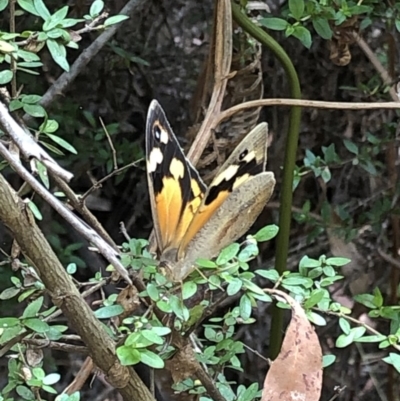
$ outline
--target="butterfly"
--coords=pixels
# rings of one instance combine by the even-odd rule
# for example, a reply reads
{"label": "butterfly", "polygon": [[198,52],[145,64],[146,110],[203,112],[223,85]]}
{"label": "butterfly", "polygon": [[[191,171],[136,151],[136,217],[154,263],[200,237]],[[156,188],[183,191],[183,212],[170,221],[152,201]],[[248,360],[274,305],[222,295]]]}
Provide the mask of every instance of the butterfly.
{"label": "butterfly", "polygon": [[160,104],[154,99],[149,106],[146,125],[146,155],[148,183],[155,236],[160,264],[166,269],[167,275],[174,282],[183,281],[195,268],[195,261],[200,258],[212,259],[225,247],[239,238],[249,229],[261,212],[272,194],[275,183],[274,173],[265,171],[268,129],[266,122],[259,124],[245,137],[222,166],[208,188],[201,179],[198,172],[185,156]]}

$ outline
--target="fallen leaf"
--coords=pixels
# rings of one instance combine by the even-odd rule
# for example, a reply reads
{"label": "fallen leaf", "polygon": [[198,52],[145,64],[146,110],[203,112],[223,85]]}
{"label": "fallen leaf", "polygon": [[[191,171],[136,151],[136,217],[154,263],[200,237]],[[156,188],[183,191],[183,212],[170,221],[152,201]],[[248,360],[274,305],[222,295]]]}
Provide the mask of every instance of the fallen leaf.
{"label": "fallen leaf", "polygon": [[284,292],[277,290],[271,290],[267,292],[282,297],[288,302],[292,309],[292,316],[291,321],[287,329],[280,353],[277,358],[273,361],[265,379],[262,397],[262,401],[318,401],[320,397],[322,385],[322,352],[318,338],[312,326],[308,320],[302,307],[292,298]]}

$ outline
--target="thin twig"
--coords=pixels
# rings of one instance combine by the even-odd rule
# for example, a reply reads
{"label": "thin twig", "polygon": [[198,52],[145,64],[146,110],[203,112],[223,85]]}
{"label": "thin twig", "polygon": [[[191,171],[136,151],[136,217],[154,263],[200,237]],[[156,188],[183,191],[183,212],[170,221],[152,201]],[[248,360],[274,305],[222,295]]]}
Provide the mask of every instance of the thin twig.
{"label": "thin twig", "polygon": [[112,152],[113,158],[114,171],[118,169],[117,158],[117,154],[111,138],[106,127],[102,118],[100,116],[99,118],[100,122],[104,131],[110,146]]}
{"label": "thin twig", "polygon": [[93,19],[90,23],[85,25],[85,27],[81,29],[74,32],[76,34],[80,35],[84,33],[92,31],[98,29],[102,28],[101,26],[99,27],[96,26],[100,23],[100,21],[107,18],[109,14],[108,12],[104,12],[97,17]]}
{"label": "thin twig", "polygon": [[132,284],[131,280],[129,277],[128,273],[119,260],[119,253],[117,252],[95,232],[92,228],[82,221],[68,209],[30,174],[20,162],[20,161],[14,158],[4,146],[0,143],[0,153],[4,158],[17,173],[22,178],[31,186],[34,191],[38,193],[41,197],[75,229],[85,238],[96,246],[100,252],[106,259],[120,274],[128,284]]}
{"label": "thin twig", "polygon": [[246,102],[232,107],[220,113],[219,118],[214,123],[213,128],[217,127],[221,122],[228,119],[233,115],[243,110],[250,108],[254,108],[266,106],[299,106],[307,108],[333,109],[348,110],[360,110],[383,109],[400,109],[400,102],[373,102],[369,103],[363,102],[336,102],[320,101],[297,99],[275,98],[270,99],[263,99]]}
{"label": "thin twig", "polygon": [[120,173],[126,169],[136,165],[144,159],[140,159],[136,161],[131,163],[111,172],[111,173],[107,175],[98,181],[86,192],[80,197],[80,201],[82,202],[96,189],[100,187],[102,183],[111,178],[111,177]]}

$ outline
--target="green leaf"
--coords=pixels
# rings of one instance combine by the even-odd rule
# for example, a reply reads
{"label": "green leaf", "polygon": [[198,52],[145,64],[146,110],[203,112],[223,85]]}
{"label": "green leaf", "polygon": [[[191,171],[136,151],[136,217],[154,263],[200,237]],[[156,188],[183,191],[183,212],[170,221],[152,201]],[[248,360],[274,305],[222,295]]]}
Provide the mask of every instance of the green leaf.
{"label": "green leaf", "polygon": [[18,318],[10,317],[6,317],[4,318],[0,318],[0,328],[5,329],[7,328],[16,326],[20,324],[20,322]]}
{"label": "green leaf", "polygon": [[95,316],[99,319],[106,319],[117,316],[124,312],[124,308],[120,305],[111,305],[103,307],[102,307],[95,311]]}
{"label": "green leaf", "polygon": [[393,365],[393,366],[397,371],[400,375],[400,354],[396,353],[389,353],[389,356],[385,358],[382,360],[389,364]]}
{"label": "green leaf", "polygon": [[155,326],[151,328],[151,330],[160,336],[164,336],[169,334],[171,333],[171,329],[169,327]]}
{"label": "green leaf", "polygon": [[309,309],[313,307],[319,303],[324,297],[326,292],[322,289],[315,289],[317,290],[313,290],[310,296],[304,304],[304,308]]}
{"label": "green leaf", "polygon": [[355,295],[354,298],[355,301],[360,303],[369,308],[374,309],[376,308],[376,305],[374,303],[374,296],[371,294],[357,294],[359,295]]}
{"label": "green leaf", "polygon": [[305,0],[289,0],[289,9],[291,13],[296,20],[300,20],[300,19],[303,15],[305,6],[304,1]]}
{"label": "green leaf", "polygon": [[146,349],[142,349],[144,350],[140,350],[140,356],[141,362],[151,367],[156,369],[160,369],[164,368],[164,361],[156,354]]}
{"label": "green leaf", "polygon": [[0,293],[0,300],[5,300],[10,299],[19,294],[21,290],[20,288],[14,287],[11,287],[7,288]]}
{"label": "green leaf", "polygon": [[0,72],[0,85],[4,85],[10,82],[12,82],[11,81],[13,77],[13,72],[10,70],[5,70]]}
{"label": "green leaf", "polygon": [[344,334],[349,335],[351,331],[351,327],[349,323],[346,319],[342,318],[340,318],[339,321],[339,325],[341,328]]}
{"label": "green leaf", "polygon": [[229,283],[227,289],[227,294],[228,296],[232,296],[239,292],[241,290],[242,286],[242,280],[239,279],[239,278],[235,278],[230,282]]}
{"label": "green leaf", "polygon": [[164,342],[163,338],[156,333],[152,330],[145,329],[145,330],[140,331],[140,334],[145,338],[150,341],[154,344],[162,345]]}
{"label": "green leaf", "polygon": [[280,31],[284,30],[288,27],[288,22],[285,20],[280,18],[276,18],[272,17],[273,18],[264,18],[260,19],[259,23],[269,29]]}
{"label": "green leaf", "polygon": [[9,105],[9,109],[11,112],[19,109],[23,107],[23,103],[20,100],[16,99],[14,100],[12,100]]}
{"label": "green leaf", "polygon": [[76,263],[69,263],[67,266],[66,270],[68,274],[72,275],[76,273],[77,269],[77,267]]}
{"label": "green leaf", "polygon": [[192,281],[188,281],[184,283],[182,287],[182,298],[185,300],[191,298],[197,291],[197,284]]}
{"label": "green leaf", "polygon": [[66,31],[63,29],[59,28],[55,28],[47,32],[48,38],[55,39],[61,38],[65,35]]}
{"label": "green leaf", "polygon": [[22,96],[21,97],[21,102],[25,104],[35,104],[39,102],[42,98],[42,96],[38,95],[24,95]]}
{"label": "green leaf", "polygon": [[180,319],[184,321],[186,321],[190,318],[189,312],[187,308],[183,303],[182,299],[174,295],[173,294],[170,298],[169,303],[173,312]]}
{"label": "green leaf", "polygon": [[301,260],[299,264],[299,267],[302,268],[314,268],[319,267],[321,266],[321,262],[318,260],[307,257],[309,256],[304,256]]}
{"label": "green leaf", "polygon": [[314,323],[316,325],[321,326],[325,326],[326,324],[326,320],[320,315],[312,311],[306,311],[307,318],[308,318],[310,322]]}
{"label": "green leaf", "polygon": [[44,300],[43,296],[40,297],[30,303],[25,309],[22,315],[22,318],[27,318],[36,317],[38,314],[43,304]]}
{"label": "green leaf", "polygon": [[241,297],[239,307],[240,315],[242,318],[242,319],[246,321],[247,320],[250,318],[252,309],[251,300],[247,294],[245,294]]}
{"label": "green leaf", "polygon": [[41,180],[47,189],[49,189],[50,185],[47,169],[40,161],[37,161],[36,164],[39,176]]}
{"label": "green leaf", "polygon": [[48,331],[50,327],[49,326],[47,323],[39,319],[35,318],[31,318],[29,319],[23,320],[23,322],[22,322],[25,326],[38,333],[44,333]]}
{"label": "green leaf", "polygon": [[236,256],[240,249],[240,245],[236,243],[233,243],[222,250],[216,260],[217,265],[223,265],[230,261],[231,260]]}
{"label": "green leaf", "polygon": [[45,20],[49,19],[51,15],[44,2],[42,1],[44,0],[33,0],[33,3],[36,10],[39,14],[39,16]]}
{"label": "green leaf", "polygon": [[324,355],[323,358],[323,368],[325,368],[331,365],[335,362],[336,358],[336,356],[332,354],[328,354],[330,355]]}
{"label": "green leaf", "polygon": [[302,26],[296,26],[292,34],[295,37],[300,40],[303,45],[308,49],[310,48],[312,43],[312,39],[310,31],[306,28]]}
{"label": "green leaf", "polygon": [[255,239],[259,242],[269,241],[270,240],[276,236],[280,228],[276,225],[268,225],[259,230],[254,236]]}
{"label": "green leaf", "polygon": [[366,328],[362,326],[358,327],[356,327],[352,329],[351,330],[353,337],[354,341],[358,340],[359,339],[365,334],[366,330]]}
{"label": "green leaf", "polygon": [[25,112],[33,117],[44,117],[46,116],[46,112],[44,108],[40,105],[36,104],[23,104],[23,109]]}
{"label": "green leaf", "polygon": [[376,287],[373,291],[374,298],[373,299],[373,304],[377,307],[379,308],[383,306],[383,297],[378,287]]}
{"label": "green leaf", "polygon": [[2,12],[8,5],[9,0],[0,0],[0,12]]}
{"label": "green leaf", "polygon": [[48,375],[43,378],[43,384],[50,386],[56,383],[60,380],[61,377],[60,374],[56,373],[53,373]]}
{"label": "green leaf", "polygon": [[16,391],[18,395],[22,398],[26,400],[33,400],[35,399],[35,395],[34,394],[30,389],[25,386],[20,385],[16,387]]}
{"label": "green leaf", "polygon": [[43,132],[47,134],[50,133],[52,133],[58,130],[59,126],[58,122],[56,120],[48,119],[46,121],[41,124],[39,129],[41,133],[42,132]]}
{"label": "green leaf", "polygon": [[156,302],[160,299],[160,295],[158,289],[156,285],[152,283],[148,283],[146,289],[149,296],[152,300]]}
{"label": "green leaf", "polygon": [[360,154],[359,153],[359,150],[357,145],[353,142],[347,139],[344,139],[343,142],[348,151],[356,155]]}
{"label": "green leaf", "polygon": [[40,221],[43,219],[42,215],[40,211],[34,202],[30,201],[29,200],[28,206],[31,211],[36,219]]}
{"label": "green leaf", "polygon": [[255,273],[269,280],[274,283],[278,281],[280,276],[279,277],[279,273],[274,269],[271,269],[267,270],[256,270]]}
{"label": "green leaf", "polygon": [[60,22],[60,27],[63,28],[68,28],[73,26],[81,22],[86,21],[83,19],[78,19],[70,18],[66,18]]}
{"label": "green leaf", "polygon": [[287,277],[283,278],[282,283],[284,285],[294,286],[301,285],[307,288],[310,288],[313,284],[313,282],[310,278],[306,277],[293,275],[296,273],[293,273]]}
{"label": "green leaf", "polygon": [[60,146],[72,153],[75,154],[77,154],[77,152],[75,148],[70,144],[66,141],[60,137],[56,135],[48,133],[45,133],[47,136]]}
{"label": "green leaf", "polygon": [[374,335],[361,337],[356,340],[357,342],[366,343],[372,343],[385,341],[387,338],[387,337],[381,334],[376,334],[378,335]]}
{"label": "green leaf", "polygon": [[18,5],[24,10],[36,16],[40,16],[34,5],[33,0],[17,0]]}
{"label": "green leaf", "polygon": [[332,37],[333,33],[331,28],[327,19],[323,18],[316,18],[311,21],[315,30],[319,36],[326,40],[330,40]]}
{"label": "green leaf", "polygon": [[54,61],[63,69],[67,72],[69,71],[69,64],[66,58],[66,51],[65,46],[57,42],[57,41],[53,39],[49,39],[45,42],[51,55]]}
{"label": "green leaf", "polygon": [[395,26],[398,32],[400,32],[400,20],[398,19],[396,19],[395,22]]}
{"label": "green leaf", "polygon": [[340,267],[345,265],[351,262],[351,259],[346,258],[342,257],[331,257],[326,259],[326,264],[333,265],[331,266],[336,266]]}
{"label": "green leaf", "polygon": [[205,268],[217,268],[218,266],[215,262],[207,259],[200,258],[196,260],[196,264],[200,267]]}
{"label": "green leaf", "polygon": [[117,348],[117,355],[122,365],[126,366],[130,365],[134,365],[140,362],[141,358],[141,356],[140,352],[136,349],[129,346],[127,346],[123,345],[123,346]]}
{"label": "green leaf", "polygon": [[43,26],[43,30],[45,31],[49,31],[56,27],[65,18],[68,13],[69,8],[68,6],[64,6],[59,10],[54,13],[51,17],[44,22]]}
{"label": "green leaf", "polygon": [[159,308],[162,312],[166,313],[170,313],[172,312],[172,308],[169,302],[162,300],[160,300],[156,302],[157,308]]}
{"label": "green leaf", "polygon": [[125,346],[130,346],[136,348],[145,348],[150,346],[153,345],[153,341],[149,340],[143,336],[141,332],[134,332],[129,335],[125,341]]}
{"label": "green leaf", "polygon": [[93,18],[97,17],[102,11],[104,7],[104,2],[101,0],[95,0],[91,5],[89,12],[89,15]]}
{"label": "green leaf", "polygon": [[108,26],[116,24],[121,22],[129,18],[129,16],[123,15],[116,15],[111,17],[110,17],[105,20],[104,22],[104,26]]}

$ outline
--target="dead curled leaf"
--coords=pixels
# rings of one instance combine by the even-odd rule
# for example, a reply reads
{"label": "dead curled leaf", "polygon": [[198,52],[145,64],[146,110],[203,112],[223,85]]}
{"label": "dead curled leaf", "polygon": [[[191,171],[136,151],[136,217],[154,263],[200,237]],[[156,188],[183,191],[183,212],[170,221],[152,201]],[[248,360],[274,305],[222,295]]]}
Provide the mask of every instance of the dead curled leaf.
{"label": "dead curled leaf", "polygon": [[270,290],[269,293],[283,297],[290,305],[292,309],[292,316],[291,321],[287,329],[280,353],[277,358],[273,361],[265,379],[263,392],[261,401],[317,401],[320,399],[322,384],[322,352],[318,338],[312,326],[308,320],[302,307],[292,298],[284,292],[277,290]]}

